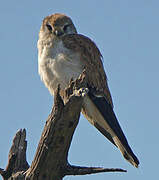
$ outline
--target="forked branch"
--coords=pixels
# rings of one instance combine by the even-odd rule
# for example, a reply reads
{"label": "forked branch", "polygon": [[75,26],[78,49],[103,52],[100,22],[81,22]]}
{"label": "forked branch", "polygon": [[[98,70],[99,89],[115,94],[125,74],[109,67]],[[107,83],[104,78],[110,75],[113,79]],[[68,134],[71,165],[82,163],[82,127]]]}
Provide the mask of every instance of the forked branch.
{"label": "forked branch", "polygon": [[17,180],[25,180],[23,179],[32,180],[62,180],[64,176],[69,175],[81,175],[97,173],[104,172],[127,172],[122,169],[103,168],[93,167],[87,167],[73,166],[68,163],[68,153],[74,132],[76,128],[79,121],[80,114],[83,101],[83,97],[87,94],[87,87],[84,73],[75,81],[71,82],[68,88],[65,92],[65,104],[60,95],[60,86],[55,95],[54,101],[54,105],[52,111],[47,120],[43,131],[41,137],[34,159],[30,167],[29,166],[26,160],[26,150],[27,146],[26,137],[26,133],[25,129],[18,131],[14,137],[12,146],[9,153],[9,158],[6,170],[0,169],[0,173],[4,180],[10,180],[8,179]]}

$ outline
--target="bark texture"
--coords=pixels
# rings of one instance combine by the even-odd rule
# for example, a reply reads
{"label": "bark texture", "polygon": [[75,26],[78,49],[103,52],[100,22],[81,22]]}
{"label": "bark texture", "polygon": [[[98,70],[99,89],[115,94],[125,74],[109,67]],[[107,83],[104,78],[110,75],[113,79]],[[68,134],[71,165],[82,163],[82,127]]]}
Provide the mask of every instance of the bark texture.
{"label": "bark texture", "polygon": [[0,168],[0,173],[4,180],[62,180],[64,176],[69,175],[82,175],[103,172],[112,172],[117,171],[122,172],[126,172],[125,170],[121,169],[89,167],[83,167],[70,165],[67,160],[68,158],[68,153],[74,132],[78,123],[80,115],[83,99],[87,92],[87,88],[85,77],[83,73],[76,81],[71,81],[69,87],[65,91],[63,99],[60,95],[60,87],[58,87],[56,94],[54,98],[54,105],[52,111],[47,120],[43,131],[41,137],[34,159],[30,167],[26,160],[26,150],[27,146],[26,135],[26,130],[22,129],[17,132],[13,140],[11,148],[9,152],[8,160],[8,164],[5,170]]}

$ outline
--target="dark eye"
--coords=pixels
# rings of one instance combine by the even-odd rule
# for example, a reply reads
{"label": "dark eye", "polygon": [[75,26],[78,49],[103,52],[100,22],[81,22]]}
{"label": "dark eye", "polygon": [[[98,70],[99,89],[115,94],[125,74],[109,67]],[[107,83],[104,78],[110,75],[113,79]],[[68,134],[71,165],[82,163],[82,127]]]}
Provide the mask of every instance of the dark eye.
{"label": "dark eye", "polygon": [[46,24],[46,28],[47,27],[49,31],[52,31],[52,26],[48,24]]}
{"label": "dark eye", "polygon": [[66,29],[71,25],[69,24],[68,24],[64,26],[63,29],[64,31],[68,30]]}

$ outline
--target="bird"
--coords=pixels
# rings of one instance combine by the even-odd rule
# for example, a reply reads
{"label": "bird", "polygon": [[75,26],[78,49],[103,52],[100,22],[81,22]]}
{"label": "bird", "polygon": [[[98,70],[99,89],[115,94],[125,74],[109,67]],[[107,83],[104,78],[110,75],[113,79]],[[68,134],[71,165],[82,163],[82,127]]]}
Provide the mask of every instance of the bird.
{"label": "bird", "polygon": [[103,58],[100,51],[94,42],[89,38],[81,34],[77,33],[76,27],[73,23],[72,19],[68,16],[64,14],[60,13],[56,13],[45,17],[40,28],[39,34],[39,38],[37,43],[38,51],[38,71],[41,79],[52,95],[54,95],[57,88],[59,84],[62,92],[69,84],[71,79],[76,79],[85,70],[86,72],[88,88],[88,94],[84,97],[83,104],[81,112],[91,124],[95,126],[104,136],[120,150],[124,158],[129,162],[135,167],[138,167],[139,163],[138,159],[131,149],[118,121],[113,109],[113,103],[111,94],[108,86],[107,77],[104,69],[103,62]]}

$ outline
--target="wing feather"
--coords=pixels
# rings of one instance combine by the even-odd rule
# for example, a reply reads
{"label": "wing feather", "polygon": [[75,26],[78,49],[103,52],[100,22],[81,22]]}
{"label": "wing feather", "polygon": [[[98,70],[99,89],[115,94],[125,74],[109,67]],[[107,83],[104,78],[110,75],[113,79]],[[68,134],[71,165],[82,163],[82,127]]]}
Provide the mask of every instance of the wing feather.
{"label": "wing feather", "polygon": [[63,42],[66,48],[67,48],[78,54],[85,70],[88,82],[89,93],[84,99],[84,104],[82,110],[82,112],[85,116],[90,122],[92,124],[106,137],[115,145],[119,148],[124,157],[132,164],[136,167],[138,167],[139,162],[137,158],[132,151],[122,130],[118,122],[113,109],[113,104],[111,95],[108,86],[107,81],[107,77],[105,73],[102,61],[102,56],[99,50],[93,41],[86,37],[82,35],[78,34],[71,34],[63,37]]}
{"label": "wing feather", "polygon": [[83,62],[84,69],[86,70],[88,78],[88,86],[95,89],[97,94],[102,94],[107,100],[112,107],[113,107],[112,97],[111,96],[108,86],[107,81],[107,77],[105,73],[102,61],[102,56],[99,50],[93,41],[88,38],[88,37],[78,34],[70,34],[63,37],[63,42],[65,46],[73,51],[79,53],[81,61]]}

